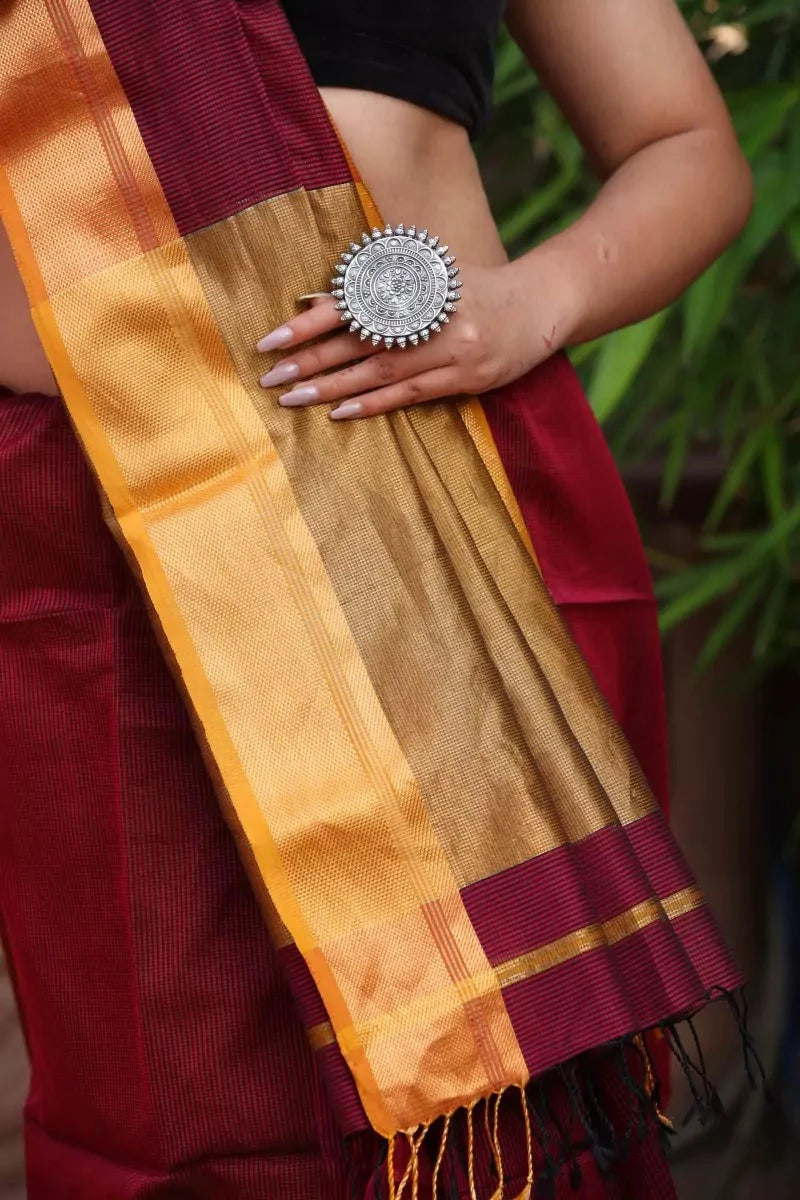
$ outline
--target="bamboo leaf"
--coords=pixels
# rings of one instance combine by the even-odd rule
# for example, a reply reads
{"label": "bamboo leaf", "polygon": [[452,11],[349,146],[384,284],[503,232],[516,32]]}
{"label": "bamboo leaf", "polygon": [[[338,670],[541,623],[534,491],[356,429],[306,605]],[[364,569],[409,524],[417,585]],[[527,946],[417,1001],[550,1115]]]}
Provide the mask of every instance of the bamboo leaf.
{"label": "bamboo leaf", "polygon": [[610,417],[631,385],[647,356],[667,317],[669,310],[663,310],[645,321],[618,331],[605,338],[601,347],[589,388],[589,400],[599,421],[604,422]]}
{"label": "bamboo leaf", "polygon": [[702,539],[701,545],[704,550],[713,552],[717,551],[740,550],[750,544],[754,535],[752,531],[744,531],[710,535]]}
{"label": "bamboo leaf", "polygon": [[670,603],[665,606],[660,615],[659,624],[662,634],[666,634],[673,628],[695,612],[711,603],[730,590],[736,581],[737,575],[733,559],[720,563],[712,564],[702,570],[697,585],[681,591]]}
{"label": "bamboo leaf", "polygon": [[663,474],[659,500],[662,509],[669,509],[674,501],[683,471],[693,427],[693,411],[691,405],[687,404],[676,414],[673,433],[670,442]]}
{"label": "bamboo leaf", "polygon": [[535,78],[520,47],[509,37],[499,38],[496,56],[495,67],[495,104],[503,103],[502,89],[521,76],[526,76],[531,86],[535,86]]}
{"label": "bamboo leaf", "polygon": [[783,445],[777,429],[773,423],[764,428],[761,451],[761,462],[763,486],[769,512],[773,521],[778,521],[785,511],[784,498],[784,480],[785,476],[783,450]]}
{"label": "bamboo leaf", "polygon": [[581,163],[577,161],[564,163],[554,177],[524,200],[513,212],[500,222],[499,227],[502,240],[507,244],[513,244],[529,233],[536,224],[552,213],[562,202],[581,175]]}
{"label": "bamboo leaf", "polygon": [[768,585],[768,580],[763,574],[759,573],[753,576],[734,598],[713,628],[705,642],[698,657],[697,666],[699,670],[707,669],[745,623]]}
{"label": "bamboo leaf", "polygon": [[763,86],[735,93],[729,93],[727,97],[732,119],[742,148],[747,157],[753,161],[782,130],[788,117],[800,103],[800,86],[788,83],[777,83],[770,86]]}
{"label": "bamboo leaf", "polygon": [[780,155],[762,164],[756,174],[756,203],[751,221],[741,237],[688,291],[683,306],[684,325],[683,344],[683,357],[686,362],[709,345],[728,313],[738,288],[752,265],[792,212],[800,207],[800,198],[788,186],[783,160]]}
{"label": "bamboo leaf", "polygon": [[785,228],[788,244],[795,259],[800,265],[800,212],[791,217],[787,223]]}
{"label": "bamboo leaf", "polygon": [[789,590],[790,581],[788,576],[784,576],[781,580],[773,584],[767,601],[763,609],[756,631],[754,643],[754,656],[758,661],[765,658],[775,639],[783,609]]}
{"label": "bamboo leaf", "polygon": [[573,364],[576,368],[581,366],[590,358],[599,351],[604,343],[604,339],[599,338],[589,342],[585,342],[573,347],[569,347],[569,357]]}
{"label": "bamboo leaf", "polygon": [[759,427],[744,440],[733,459],[715,496],[704,525],[704,529],[711,530],[716,528],[732,502],[740,493],[750,472],[758,458],[764,436],[764,427]]}
{"label": "bamboo leaf", "polygon": [[[762,562],[770,557],[783,540],[800,527],[800,503],[796,508],[787,513],[782,520],[759,536],[754,536],[750,544],[737,556],[685,572],[682,579],[677,580],[678,586],[682,582],[685,586],[662,611],[660,625],[664,633],[691,614],[729,591],[746,577]],[[661,581],[656,590],[662,596],[666,593],[665,581]],[[673,581],[671,591],[678,591]]]}

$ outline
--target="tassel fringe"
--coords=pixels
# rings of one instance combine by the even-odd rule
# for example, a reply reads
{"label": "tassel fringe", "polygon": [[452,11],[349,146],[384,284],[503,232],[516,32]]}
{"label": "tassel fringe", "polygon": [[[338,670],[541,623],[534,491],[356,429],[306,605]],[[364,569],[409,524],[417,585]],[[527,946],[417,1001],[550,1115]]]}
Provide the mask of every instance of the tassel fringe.
{"label": "tassel fringe", "polygon": [[[557,1076],[570,1114],[566,1124],[553,1107],[542,1078],[492,1094],[433,1123],[396,1135],[385,1144],[385,1154],[375,1168],[373,1195],[394,1200],[448,1200],[461,1194],[465,1182],[471,1200],[554,1200],[558,1175],[566,1168],[573,1192],[582,1188],[580,1156],[589,1150],[600,1173],[608,1176],[636,1142],[640,1142],[655,1128],[666,1142],[676,1127],[661,1107],[659,1083],[645,1035],[636,1034],[560,1065],[548,1074]],[[701,1044],[690,1016],[657,1027],[689,1084],[693,1102],[684,1124],[696,1118],[705,1126],[724,1117],[723,1105],[709,1077]],[[616,1128],[604,1110],[591,1069],[592,1059],[611,1054],[616,1064],[616,1077],[630,1095],[626,1128]],[[516,1093],[521,1110],[527,1173],[522,1190],[511,1195],[501,1136],[512,1095]],[[741,1037],[744,1064],[751,1087],[767,1087],[767,1080],[747,1026],[747,1003],[743,991],[737,994],[716,990],[710,998],[725,998]],[[479,1138],[485,1144],[493,1191],[479,1191],[476,1145]],[[429,1134],[438,1136],[436,1151],[423,1158],[423,1146]],[[404,1147],[405,1167],[398,1160],[398,1147]],[[576,1128],[584,1132],[584,1140],[575,1141]],[[514,1174],[519,1188],[519,1163]]]}

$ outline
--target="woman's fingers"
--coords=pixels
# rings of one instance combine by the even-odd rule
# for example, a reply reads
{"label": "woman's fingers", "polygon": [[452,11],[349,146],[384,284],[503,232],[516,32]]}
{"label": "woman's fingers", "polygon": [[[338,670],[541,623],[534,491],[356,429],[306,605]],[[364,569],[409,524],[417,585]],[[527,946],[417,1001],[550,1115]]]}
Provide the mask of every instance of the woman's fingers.
{"label": "woman's fingers", "polygon": [[[453,357],[435,342],[410,350],[397,350],[377,352],[367,359],[344,369],[303,384],[279,397],[279,403],[287,408],[319,403],[329,403],[379,390],[427,371],[450,364]],[[280,371],[283,363],[275,371]]]}
{"label": "woman's fingers", "polygon": [[257,344],[257,350],[261,352],[273,351],[300,344],[331,331],[340,325],[340,313],[334,308],[334,301],[332,297],[327,300],[320,300],[312,305],[309,310],[264,336]]}
{"label": "woman's fingers", "polygon": [[449,397],[459,392],[459,379],[457,370],[453,365],[428,371],[393,384],[345,401],[329,414],[333,420],[345,420],[371,416],[437,399]]}
{"label": "woman's fingers", "polygon": [[264,388],[277,387],[281,385],[306,379],[336,367],[377,354],[378,350],[368,341],[362,341],[348,333],[325,339],[314,346],[289,354],[259,380]]}

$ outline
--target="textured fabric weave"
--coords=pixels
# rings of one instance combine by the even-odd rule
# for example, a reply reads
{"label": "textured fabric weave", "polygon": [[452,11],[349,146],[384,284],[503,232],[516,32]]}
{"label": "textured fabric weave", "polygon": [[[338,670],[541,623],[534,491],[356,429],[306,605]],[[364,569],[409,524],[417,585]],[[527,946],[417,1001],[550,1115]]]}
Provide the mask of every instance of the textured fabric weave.
{"label": "textured fabric weave", "polygon": [[[156,10],[103,0],[18,1],[0,14],[7,53],[0,62],[1,209],[29,290],[33,313],[74,423],[109,504],[108,518],[146,592],[163,642],[193,716],[221,799],[346,1132],[372,1127],[387,1139],[511,1090],[577,1056],[701,1006],[712,989],[739,982],[706,907],[662,820],[644,771],[552,600],[558,586],[575,633],[599,634],[581,574],[638,621],[651,612],[632,522],[616,479],[585,527],[621,512],[607,569],[596,574],[575,550],[546,548],[592,503],[563,452],[569,422],[554,421],[530,467],[518,456],[542,379],[549,394],[574,389],[562,359],[494,398],[490,405],[442,403],[336,429],[319,410],[286,414],[257,385],[254,320],[285,321],[300,293],[320,288],[336,250],[379,217],[348,167],[278,5],[199,0]],[[593,460],[608,457],[580,397],[570,406]],[[550,879],[571,902],[548,923],[539,900]]]}
{"label": "textured fabric weave", "polygon": [[[60,403],[48,397],[0,397],[0,788],[0,905],[32,1059],[32,1083],[26,1111],[27,1200],[139,1200],[213,1197],[220,1200],[352,1200],[374,1200],[380,1193],[378,1138],[363,1132],[345,1155],[331,1093],[321,1084],[273,946],[221,815],[179,695],[165,667],[138,591],[102,520],[95,489]],[[580,1154],[583,1200],[673,1200],[673,1191],[659,1142],[651,1130],[610,1177],[601,1178],[589,1150]],[[509,1184],[525,1180],[525,1136],[518,1113],[504,1112],[503,1147]],[[631,1101],[613,1069],[597,1067],[607,1115],[623,1130],[632,1119]],[[463,1157],[451,1153],[443,1163],[442,1194],[467,1200],[469,1189]],[[544,1081],[563,1126],[570,1113],[559,1082]],[[490,1156],[478,1143],[479,1187],[491,1190]],[[573,1195],[570,1167],[559,1171],[557,1200]],[[653,694],[649,686],[638,698],[647,707]],[[559,1134],[548,1120],[553,1148]]]}

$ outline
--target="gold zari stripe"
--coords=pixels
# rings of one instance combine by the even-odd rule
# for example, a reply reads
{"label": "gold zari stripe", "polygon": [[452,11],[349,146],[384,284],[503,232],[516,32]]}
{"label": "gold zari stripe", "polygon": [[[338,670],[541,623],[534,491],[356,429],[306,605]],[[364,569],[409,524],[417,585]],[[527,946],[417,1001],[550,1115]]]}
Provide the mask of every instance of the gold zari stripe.
{"label": "gold zari stripe", "polygon": [[[697,886],[691,886],[661,900],[647,899],[603,923],[584,927],[543,946],[496,966],[493,971],[502,989],[558,966],[583,953],[606,946],[612,946],[662,920],[673,921],[701,907],[705,902]],[[307,1030],[307,1038],[314,1053],[334,1043],[336,1039],[330,1022],[322,1022]]]}

